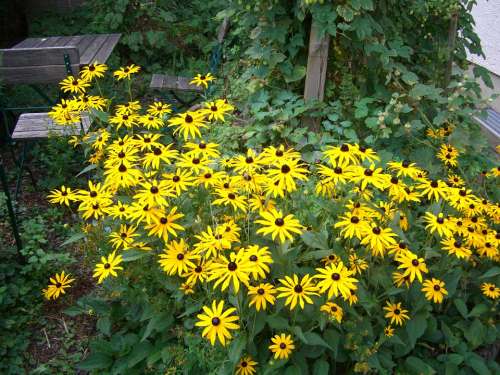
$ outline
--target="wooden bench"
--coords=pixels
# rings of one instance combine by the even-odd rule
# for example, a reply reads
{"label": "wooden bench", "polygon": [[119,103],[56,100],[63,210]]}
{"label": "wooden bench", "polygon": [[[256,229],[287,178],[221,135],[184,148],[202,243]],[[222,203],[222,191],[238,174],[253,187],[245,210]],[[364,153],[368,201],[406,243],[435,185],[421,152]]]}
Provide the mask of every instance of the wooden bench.
{"label": "wooden bench", "polygon": [[[203,88],[189,83],[193,78],[188,77],[168,75],[164,74],[153,74],[150,85],[150,89],[169,90],[172,92],[194,92],[198,93],[203,92]],[[229,28],[229,19],[225,18],[219,28],[217,38],[218,46],[221,46],[223,42]]]}
{"label": "wooden bench", "polygon": [[82,132],[87,133],[91,123],[89,116],[87,114],[83,114],[81,120],[81,124],[67,125],[57,125],[48,115],[48,113],[24,113],[20,115],[11,138],[15,140],[30,140],[43,139],[47,138],[51,135],[56,136],[65,136],[78,135]]}
{"label": "wooden bench", "polygon": [[37,38],[29,38],[8,49],[0,49],[0,81],[6,84],[34,84],[57,83],[66,77],[70,72],[75,75],[79,73],[80,67],[96,62],[103,63],[107,60],[120,38],[120,34],[104,34],[100,35],[91,35]]}

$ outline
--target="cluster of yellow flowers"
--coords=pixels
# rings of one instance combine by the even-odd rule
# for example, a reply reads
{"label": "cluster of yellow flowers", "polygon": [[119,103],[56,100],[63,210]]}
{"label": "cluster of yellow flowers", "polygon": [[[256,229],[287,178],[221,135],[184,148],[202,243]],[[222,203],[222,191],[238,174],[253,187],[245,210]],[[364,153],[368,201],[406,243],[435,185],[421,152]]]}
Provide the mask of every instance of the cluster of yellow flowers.
{"label": "cluster of yellow flowers", "polygon": [[[325,147],[319,163],[306,164],[298,151],[284,145],[264,147],[260,152],[249,148],[245,154],[226,156],[217,144],[203,138],[202,131],[209,131],[215,122],[223,123],[234,108],[225,98],[206,102],[200,108],[171,116],[170,105],[155,101],[141,115],[142,103],[133,100],[114,106],[107,127],[98,128],[72,143],[89,145],[92,151],[89,161],[102,167],[101,181],[88,181],[88,189],[75,190],[64,186],[51,192],[49,201],[69,206],[75,201],[83,219],[104,222],[110,227],[109,243],[114,250],[102,258],[93,271],[98,283],[122,270],[123,252],[131,249],[149,251],[162,247],[157,262],[167,275],[180,278],[184,293],[193,294],[199,284],[211,283],[222,292],[237,293],[242,289],[247,294],[248,304],[258,311],[270,309],[280,297],[291,310],[324,301],[318,308],[339,324],[343,320],[343,311],[339,298],[352,305],[358,302],[357,292],[359,280],[369,265],[369,258],[391,257],[398,264],[393,274],[394,285],[408,287],[417,279],[426,298],[440,304],[447,294],[444,282],[434,277],[423,279],[429,272],[425,259],[412,250],[412,244],[404,242],[404,232],[410,229],[409,214],[422,204],[437,202],[440,212],[428,212],[422,217],[428,237],[438,236],[445,252],[464,261],[499,260],[500,235],[490,225],[500,223],[500,206],[471,192],[459,175],[451,175],[447,181],[430,178],[424,169],[409,161],[392,161],[383,166],[375,150],[355,144],[345,144]],[[300,188],[303,195],[310,194],[308,186],[314,186],[316,196],[338,202],[343,211],[332,228],[332,233],[351,247],[348,259],[343,260],[336,254],[325,257],[314,274],[288,274],[277,281],[269,277],[275,252],[309,230],[290,209],[290,195]],[[214,345],[217,339],[224,345],[232,336],[230,331],[239,328],[237,310],[233,307],[224,310],[224,300],[214,300],[210,306],[204,306],[195,325],[203,327],[202,335]],[[194,193],[202,194],[205,203],[193,208],[198,217],[209,217],[205,230],[188,234],[193,223],[182,222],[186,215],[179,208],[183,201],[192,199]],[[410,316],[400,302],[387,301],[385,317],[390,320],[385,332],[389,337],[393,332],[393,325],[402,325]],[[282,333],[273,337],[269,348],[277,358],[287,358],[295,347],[291,335]],[[444,145],[438,156],[449,167],[455,166],[458,151],[450,145]],[[500,297],[500,289],[492,284],[482,284],[483,293],[492,299]],[[165,144],[163,138],[166,127],[172,127],[174,135],[182,136],[176,143]],[[244,374],[257,364],[250,357],[243,357],[239,369]],[[193,82],[204,86],[214,77],[198,75]],[[77,85],[82,96],[74,101],[84,101],[87,79]],[[119,78],[129,78],[133,67],[114,73]],[[55,118],[66,118],[60,103],[53,111]],[[71,112],[78,116],[89,107],[73,105]],[[49,286],[48,298],[57,296]],[[420,221],[410,224],[418,228]],[[99,97],[109,107],[109,101]]]}

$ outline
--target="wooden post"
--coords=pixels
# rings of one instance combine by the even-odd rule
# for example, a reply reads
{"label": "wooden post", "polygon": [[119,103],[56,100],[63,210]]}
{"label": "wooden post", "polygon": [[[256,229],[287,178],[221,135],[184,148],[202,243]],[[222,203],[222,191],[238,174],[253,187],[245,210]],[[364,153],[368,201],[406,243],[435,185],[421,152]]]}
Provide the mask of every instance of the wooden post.
{"label": "wooden post", "polygon": [[[304,99],[307,101],[312,99],[315,100],[323,101],[324,97],[325,83],[326,77],[330,36],[327,34],[319,38],[319,32],[317,24],[313,21],[311,25],[308,56],[308,60],[304,93]],[[305,118],[304,122],[312,131],[318,131],[320,127],[320,119],[316,118]]]}

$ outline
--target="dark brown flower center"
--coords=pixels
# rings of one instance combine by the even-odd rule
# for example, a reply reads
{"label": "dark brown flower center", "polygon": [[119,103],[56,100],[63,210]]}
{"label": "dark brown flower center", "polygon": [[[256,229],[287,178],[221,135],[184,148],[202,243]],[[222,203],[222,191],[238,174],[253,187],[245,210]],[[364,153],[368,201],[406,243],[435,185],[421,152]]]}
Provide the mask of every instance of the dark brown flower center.
{"label": "dark brown flower center", "polygon": [[349,150],[349,146],[346,144],[342,144],[340,148],[341,151],[344,152],[348,152]]}
{"label": "dark brown flower center", "polygon": [[340,274],[338,273],[333,273],[331,276],[332,280],[337,281],[340,279]]}
{"label": "dark brown flower center", "polygon": [[181,261],[182,260],[184,259],[184,254],[180,253],[177,255],[177,260]]}
{"label": "dark brown flower center", "polygon": [[157,194],[159,191],[158,187],[154,186],[153,185],[150,189],[150,192],[153,194]]}
{"label": "dark brown flower center", "polygon": [[378,227],[374,227],[372,230],[373,234],[378,235],[381,233],[381,229]]}
{"label": "dark brown flower center", "polygon": [[185,122],[188,123],[192,123],[194,120],[192,116],[188,114],[185,117]]}
{"label": "dark brown flower center", "polygon": [[111,268],[111,265],[109,263],[105,263],[104,266],[105,269],[107,269]]}
{"label": "dark brown flower center", "polygon": [[218,326],[220,323],[220,318],[216,317],[213,317],[212,320],[212,325],[214,326]]}
{"label": "dark brown flower center", "polygon": [[237,267],[236,263],[231,261],[230,263],[229,261],[227,268],[229,269],[227,270],[234,271],[238,268]]}
{"label": "dark brown flower center", "polygon": [[411,263],[414,267],[420,266],[419,265],[419,261],[417,259],[413,259]]}
{"label": "dark brown flower center", "polygon": [[62,284],[59,282],[56,283],[56,288],[61,288]]}
{"label": "dark brown flower center", "polygon": [[398,309],[395,309],[394,312],[395,315],[398,315],[402,312]]}
{"label": "dark brown flower center", "polygon": [[434,291],[440,291],[440,289],[441,289],[439,285],[434,285],[433,287]]}
{"label": "dark brown flower center", "polygon": [[250,261],[255,262],[259,259],[258,258],[256,255],[252,255],[249,257]]}
{"label": "dark brown flower center", "polygon": [[284,350],[286,348],[286,344],[284,343],[282,343],[279,345],[280,349]]}
{"label": "dark brown flower center", "polygon": [[164,225],[168,223],[168,219],[166,217],[162,217],[160,220],[160,223]]}
{"label": "dark brown flower center", "polygon": [[283,218],[277,218],[275,221],[275,225],[278,226],[282,226],[284,225],[284,221]]}
{"label": "dark brown flower center", "polygon": [[373,171],[370,169],[365,169],[364,174],[365,176],[369,177],[373,175]]}
{"label": "dark brown flower center", "polygon": [[229,199],[234,200],[236,198],[235,194],[231,193],[229,193],[228,196]]}
{"label": "dark brown flower center", "polygon": [[294,291],[296,293],[302,293],[303,291],[303,289],[301,285],[297,284],[296,286],[295,284]]}
{"label": "dark brown flower center", "polygon": [[352,216],[350,220],[351,223],[355,224],[359,223],[360,220],[359,219],[357,216]]}
{"label": "dark brown flower center", "polygon": [[288,165],[284,164],[281,168],[281,172],[284,174],[285,174],[289,173],[291,169],[290,168]]}
{"label": "dark brown flower center", "polygon": [[265,294],[265,290],[263,288],[259,288],[257,291],[257,292],[259,295],[263,295]]}

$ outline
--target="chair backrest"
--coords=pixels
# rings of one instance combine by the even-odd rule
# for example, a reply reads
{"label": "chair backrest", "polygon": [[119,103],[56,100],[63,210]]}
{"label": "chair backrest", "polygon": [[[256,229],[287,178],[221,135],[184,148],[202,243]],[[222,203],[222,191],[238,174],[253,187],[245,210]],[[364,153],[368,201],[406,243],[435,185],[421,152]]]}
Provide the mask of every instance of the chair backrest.
{"label": "chair backrest", "polygon": [[42,83],[56,83],[65,78],[68,74],[65,62],[65,54],[69,59],[72,71],[75,75],[79,73],[79,68],[80,58],[78,48],[71,46],[63,47],[20,48],[8,49],[0,49],[0,81],[7,84],[16,84],[27,83],[31,84]]}

